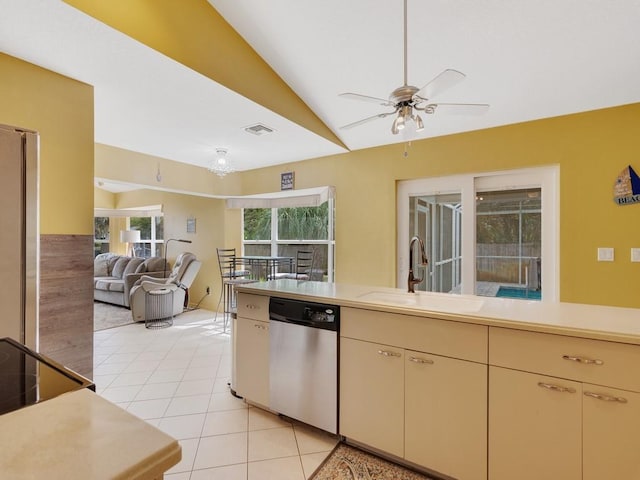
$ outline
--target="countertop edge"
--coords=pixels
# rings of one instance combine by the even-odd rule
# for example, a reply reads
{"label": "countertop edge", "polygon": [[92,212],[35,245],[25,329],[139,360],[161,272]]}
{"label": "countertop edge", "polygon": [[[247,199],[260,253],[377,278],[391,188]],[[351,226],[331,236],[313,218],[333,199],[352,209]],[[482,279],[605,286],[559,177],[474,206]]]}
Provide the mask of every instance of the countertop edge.
{"label": "countertop edge", "polygon": [[[293,280],[276,280],[272,281],[243,284],[236,287],[238,292],[334,304],[346,307],[423,317],[494,327],[498,327],[637,345],[640,345],[640,309],[594,305],[563,303],[564,302],[551,303],[517,300],[488,299],[480,297],[485,304],[490,304],[486,312],[481,309],[477,312],[450,312],[368,301],[356,297],[368,291],[382,291],[396,294],[405,292],[399,289],[361,285],[333,284]],[[576,315],[583,315],[582,324],[573,318],[567,318]],[[608,316],[625,318],[610,319],[612,325],[606,326]],[[624,323],[624,327],[613,325],[614,321]],[[528,318],[539,315],[536,319]],[[513,314],[508,313],[511,308]]]}

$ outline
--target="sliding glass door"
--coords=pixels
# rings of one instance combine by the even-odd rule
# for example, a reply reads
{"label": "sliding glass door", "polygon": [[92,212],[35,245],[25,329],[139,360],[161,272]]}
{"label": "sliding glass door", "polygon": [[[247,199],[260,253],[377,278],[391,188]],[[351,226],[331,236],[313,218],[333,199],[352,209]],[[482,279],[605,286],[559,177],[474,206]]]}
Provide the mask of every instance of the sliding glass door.
{"label": "sliding glass door", "polygon": [[[398,182],[398,268],[397,287],[405,288],[409,265],[409,240],[416,235],[424,241],[429,262],[422,281],[415,289],[426,291],[554,301],[558,299],[558,186],[558,167],[543,167],[534,169],[422,179]],[[414,264],[414,275],[422,276],[421,267]]]}

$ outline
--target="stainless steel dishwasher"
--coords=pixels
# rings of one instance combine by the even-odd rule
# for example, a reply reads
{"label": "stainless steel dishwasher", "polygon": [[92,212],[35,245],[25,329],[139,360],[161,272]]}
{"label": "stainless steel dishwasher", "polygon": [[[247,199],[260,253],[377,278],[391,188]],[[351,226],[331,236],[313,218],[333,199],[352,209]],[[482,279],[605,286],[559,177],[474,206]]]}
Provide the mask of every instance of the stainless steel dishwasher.
{"label": "stainless steel dishwasher", "polygon": [[335,434],[338,430],[338,350],[339,306],[272,297],[269,304],[270,331],[270,408],[278,413]]}

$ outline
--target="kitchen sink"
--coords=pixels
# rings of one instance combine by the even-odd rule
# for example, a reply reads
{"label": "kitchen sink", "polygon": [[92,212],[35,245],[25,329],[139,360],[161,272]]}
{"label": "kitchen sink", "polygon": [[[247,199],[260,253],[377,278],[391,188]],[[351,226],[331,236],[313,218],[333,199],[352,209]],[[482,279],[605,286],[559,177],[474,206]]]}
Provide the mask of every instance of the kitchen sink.
{"label": "kitchen sink", "polygon": [[453,313],[464,312],[478,312],[484,303],[483,299],[472,296],[467,296],[452,294],[443,294],[427,292],[414,293],[400,292],[389,292],[374,291],[358,296],[359,299],[374,303],[403,306],[427,310],[449,312]]}

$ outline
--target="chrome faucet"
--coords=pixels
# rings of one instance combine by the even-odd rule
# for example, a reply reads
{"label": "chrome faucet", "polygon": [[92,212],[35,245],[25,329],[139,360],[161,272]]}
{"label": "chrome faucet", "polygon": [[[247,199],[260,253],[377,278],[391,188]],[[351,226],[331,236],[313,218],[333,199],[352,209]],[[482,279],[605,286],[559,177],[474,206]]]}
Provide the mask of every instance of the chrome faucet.
{"label": "chrome faucet", "polygon": [[415,293],[414,286],[422,282],[424,278],[418,278],[414,277],[413,268],[413,251],[415,242],[418,242],[419,244],[421,259],[420,265],[426,266],[428,264],[428,260],[425,251],[425,247],[423,242],[421,238],[417,236],[413,236],[410,242],[409,249],[409,263],[408,286],[408,293]]}

